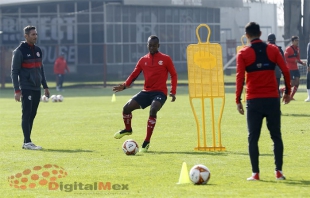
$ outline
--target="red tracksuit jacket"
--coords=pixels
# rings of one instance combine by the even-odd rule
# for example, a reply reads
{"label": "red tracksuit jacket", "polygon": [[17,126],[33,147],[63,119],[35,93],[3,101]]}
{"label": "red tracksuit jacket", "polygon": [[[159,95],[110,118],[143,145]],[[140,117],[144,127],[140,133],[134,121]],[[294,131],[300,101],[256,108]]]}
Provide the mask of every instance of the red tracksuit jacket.
{"label": "red tracksuit jacket", "polygon": [[[263,98],[279,98],[278,88],[274,72],[274,70],[258,70],[254,72],[246,73],[246,68],[254,63],[256,59],[256,55],[254,49],[248,46],[240,50],[237,56],[237,61],[236,84],[236,103],[239,104],[241,100],[241,95],[245,79],[246,79],[246,99]],[[291,89],[290,80],[290,75],[289,70],[277,46],[268,43],[266,51],[268,58],[271,62],[275,63],[279,66],[282,71],[285,81],[286,91],[285,89],[286,94],[290,94]],[[251,41],[251,44],[262,42],[260,39],[255,39]]]}

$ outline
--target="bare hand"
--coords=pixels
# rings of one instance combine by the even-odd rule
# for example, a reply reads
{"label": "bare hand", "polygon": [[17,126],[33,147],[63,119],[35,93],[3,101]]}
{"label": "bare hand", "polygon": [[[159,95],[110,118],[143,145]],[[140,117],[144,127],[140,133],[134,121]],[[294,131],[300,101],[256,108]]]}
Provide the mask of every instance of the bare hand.
{"label": "bare hand", "polygon": [[284,104],[288,104],[289,103],[291,99],[290,95],[286,94],[285,94],[282,99],[282,101]]}
{"label": "bare hand", "polygon": [[16,93],[15,92],[14,98],[15,96],[15,101],[20,102],[21,101],[22,93],[20,92]]}
{"label": "bare hand", "polygon": [[113,86],[113,91],[116,92],[123,91],[125,88],[126,90],[126,88],[125,84],[120,84],[118,85],[114,87]]}
{"label": "bare hand", "polygon": [[173,103],[176,99],[175,95],[170,93],[170,95],[169,93],[170,97],[172,97],[171,103],[172,101]]}
{"label": "bare hand", "polygon": [[44,95],[49,98],[50,94],[49,89],[44,89]]}
{"label": "bare hand", "polygon": [[244,115],[244,111],[242,103],[240,102],[241,103],[237,104],[237,108],[238,112],[242,115]]}
{"label": "bare hand", "polygon": [[302,65],[305,66],[306,66],[306,62],[302,62]]}

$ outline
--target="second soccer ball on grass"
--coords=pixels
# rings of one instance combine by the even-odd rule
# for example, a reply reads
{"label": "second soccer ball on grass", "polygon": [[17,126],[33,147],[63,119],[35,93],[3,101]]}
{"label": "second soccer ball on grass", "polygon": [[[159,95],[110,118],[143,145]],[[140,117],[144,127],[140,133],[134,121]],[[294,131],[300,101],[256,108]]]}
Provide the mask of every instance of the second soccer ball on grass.
{"label": "second soccer ball on grass", "polygon": [[201,165],[196,165],[193,167],[191,169],[189,175],[190,173],[190,180],[195,184],[199,185],[203,184],[207,184],[210,178],[211,174],[210,175],[210,171],[206,166],[199,164]]}

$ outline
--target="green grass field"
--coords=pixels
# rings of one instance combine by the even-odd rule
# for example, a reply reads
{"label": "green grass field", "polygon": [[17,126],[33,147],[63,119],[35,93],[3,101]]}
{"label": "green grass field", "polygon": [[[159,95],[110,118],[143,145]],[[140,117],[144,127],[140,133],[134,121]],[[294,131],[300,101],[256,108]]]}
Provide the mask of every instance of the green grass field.
{"label": "green grass field", "polygon": [[[68,89],[63,92],[64,102],[60,103],[41,103],[34,123],[32,141],[45,149],[41,151],[33,151],[21,149],[23,138],[20,125],[21,113],[20,103],[14,101],[12,89],[0,89],[0,123],[1,135],[0,154],[1,158],[0,173],[0,197],[144,197],[176,197],[310,197],[309,150],[310,129],[309,121],[310,115],[309,108],[310,104],[303,101],[306,97],[305,90],[301,88],[295,96],[296,100],[287,105],[282,105],[282,132],[285,146],[283,170],[288,180],[283,181],[276,181],[274,175],[274,167],[272,145],[268,130],[264,124],[259,145],[261,154],[260,159],[261,181],[251,182],[245,180],[251,175],[251,170],[247,147],[247,132],[245,116],[240,115],[237,111],[234,99],[234,87],[226,87],[226,101],[221,124],[222,138],[222,143],[226,151],[211,152],[193,151],[197,144],[196,126],[189,102],[188,91],[187,87],[179,87],[176,102],[172,103],[169,98],[159,113],[149,153],[126,156],[123,152],[121,146],[126,139],[135,139],[140,146],[144,139],[149,109],[134,111],[132,125],[134,131],[133,135],[117,140],[113,138],[113,134],[123,127],[122,114],[122,107],[130,97],[142,88],[137,86],[116,94],[116,102],[111,102],[112,93],[111,88],[97,88],[91,87]],[[177,184],[183,162],[187,163],[188,170],[196,164],[204,164],[211,170],[211,179],[207,185],[199,186],[191,184]],[[57,178],[56,183],[63,186],[62,190],[55,188],[55,181],[48,189],[48,184],[40,186],[38,182],[45,177],[50,180],[55,172],[47,166],[36,172],[32,167],[48,165],[58,165],[64,169],[53,166],[54,171],[62,170],[67,173],[66,177]],[[31,189],[17,189],[10,186],[10,181],[17,182],[21,185],[24,177],[30,181],[32,173],[40,173],[35,187]],[[91,190],[93,182],[102,183],[108,187],[111,183],[111,189]],[[210,129],[210,116],[206,117],[207,128]],[[46,171],[50,173],[49,177],[41,171]],[[31,173],[27,175],[27,169],[31,169]],[[50,94],[56,94],[53,88]],[[21,177],[17,173],[24,173]],[[115,190],[119,187],[125,189]]]}

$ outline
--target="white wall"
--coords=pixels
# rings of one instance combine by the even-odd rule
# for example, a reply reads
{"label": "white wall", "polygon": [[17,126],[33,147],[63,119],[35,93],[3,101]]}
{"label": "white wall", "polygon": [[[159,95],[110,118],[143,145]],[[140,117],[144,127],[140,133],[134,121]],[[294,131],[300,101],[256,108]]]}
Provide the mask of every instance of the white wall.
{"label": "white wall", "polygon": [[244,7],[249,7],[250,22],[251,21],[257,22],[260,25],[262,33],[261,38],[262,40],[266,41],[269,33],[274,33],[276,36],[278,41],[282,37],[278,34],[277,21],[277,5],[275,4],[254,3],[244,3]]}

